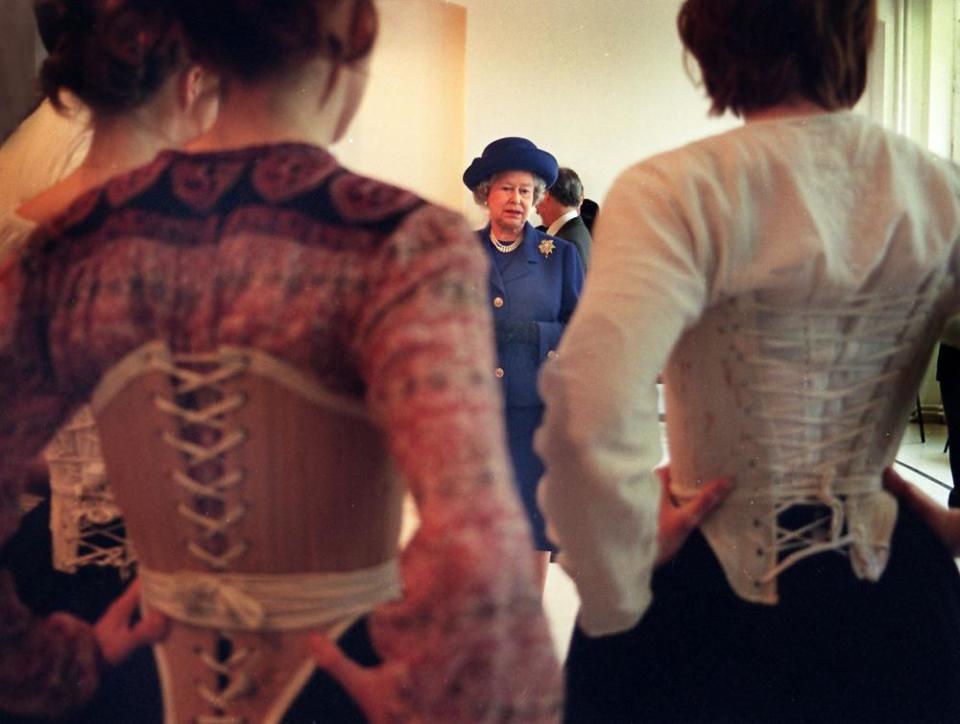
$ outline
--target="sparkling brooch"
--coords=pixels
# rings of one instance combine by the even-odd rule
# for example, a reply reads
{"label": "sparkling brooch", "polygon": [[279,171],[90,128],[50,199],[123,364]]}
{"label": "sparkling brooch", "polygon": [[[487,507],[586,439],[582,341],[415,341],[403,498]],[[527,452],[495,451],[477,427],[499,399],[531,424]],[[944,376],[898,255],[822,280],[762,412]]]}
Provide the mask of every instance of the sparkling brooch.
{"label": "sparkling brooch", "polygon": [[552,239],[544,239],[539,243],[538,248],[540,252],[543,256],[547,257],[552,254],[555,249],[555,245]]}

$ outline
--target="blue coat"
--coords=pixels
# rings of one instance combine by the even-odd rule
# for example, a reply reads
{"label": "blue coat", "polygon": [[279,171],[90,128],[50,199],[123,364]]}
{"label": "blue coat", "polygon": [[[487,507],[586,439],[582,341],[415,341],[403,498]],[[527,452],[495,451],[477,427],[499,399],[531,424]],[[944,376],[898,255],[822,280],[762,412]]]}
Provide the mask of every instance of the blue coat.
{"label": "blue coat", "polygon": [[488,294],[496,327],[497,357],[497,374],[503,384],[508,444],[519,494],[531,524],[535,548],[542,550],[553,549],[545,534],[545,524],[536,502],[536,488],[545,468],[533,449],[533,436],[542,419],[543,407],[537,389],[538,372],[541,364],[556,347],[579,298],[584,274],[580,254],[572,243],[543,233],[527,223],[523,229],[524,240],[519,249],[506,255],[496,251],[490,242],[489,226],[477,233],[491,260]]}
{"label": "blue coat", "polygon": [[[581,291],[584,273],[579,253],[571,242],[547,235],[526,222],[523,230],[524,242],[517,251],[505,255],[495,250],[489,240],[489,225],[477,233],[490,258],[489,298],[497,331],[498,373],[502,380],[507,407],[529,407],[542,405],[537,391],[537,377],[540,366],[550,352],[556,349],[563,331],[574,310]],[[553,252],[543,253],[539,246],[545,241],[553,245]]]}

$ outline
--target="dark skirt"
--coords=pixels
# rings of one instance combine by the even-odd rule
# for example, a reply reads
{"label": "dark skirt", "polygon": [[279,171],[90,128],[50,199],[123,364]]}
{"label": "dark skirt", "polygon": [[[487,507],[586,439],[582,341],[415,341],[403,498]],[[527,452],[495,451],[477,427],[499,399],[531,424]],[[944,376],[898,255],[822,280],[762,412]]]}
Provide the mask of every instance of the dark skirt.
{"label": "dark skirt", "polygon": [[947,427],[948,441],[957,441],[949,446],[949,459],[953,490],[949,493],[948,504],[953,508],[960,507],[960,349],[941,342],[939,348],[936,371],[936,377],[939,383],[944,415]]}
{"label": "dark skirt", "polygon": [[901,507],[892,543],[892,558],[879,583],[857,580],[847,558],[836,553],[816,555],[789,568],[779,579],[780,604],[772,606],[748,603],[733,594],[711,549],[699,533],[695,533],[673,561],[653,575],[654,604],[635,628],[622,634],[592,639],[575,629],[567,665],[567,722],[730,721],[757,722],[910,721],[960,722],[960,576],[953,559],[915,515]]}
{"label": "dark skirt", "polygon": [[545,522],[536,502],[536,493],[539,481],[544,472],[544,465],[533,449],[533,437],[542,420],[544,409],[541,405],[533,407],[508,407],[506,411],[506,422],[509,450],[514,472],[518,492],[531,526],[535,549],[543,551],[553,551],[557,549],[546,539]]}

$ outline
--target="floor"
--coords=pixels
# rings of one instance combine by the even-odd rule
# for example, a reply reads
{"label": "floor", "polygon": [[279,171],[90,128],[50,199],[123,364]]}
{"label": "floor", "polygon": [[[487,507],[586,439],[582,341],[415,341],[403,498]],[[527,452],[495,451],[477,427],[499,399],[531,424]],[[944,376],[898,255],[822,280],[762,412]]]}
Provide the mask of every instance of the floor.
{"label": "floor", "polygon": [[[905,479],[915,484],[936,500],[945,505],[951,485],[951,477],[947,455],[944,451],[947,431],[942,424],[924,424],[925,442],[921,442],[919,428],[916,424],[909,425],[898,453],[895,468]],[[561,659],[565,655],[579,603],[575,588],[571,581],[557,564],[551,564],[548,571],[544,599],[544,605],[550,623],[555,645]]]}

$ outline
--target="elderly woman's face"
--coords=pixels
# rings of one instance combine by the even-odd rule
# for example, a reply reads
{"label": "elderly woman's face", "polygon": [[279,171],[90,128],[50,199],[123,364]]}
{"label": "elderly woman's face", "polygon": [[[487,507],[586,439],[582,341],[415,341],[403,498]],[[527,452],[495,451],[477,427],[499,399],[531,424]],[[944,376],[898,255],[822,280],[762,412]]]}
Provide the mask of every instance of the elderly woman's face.
{"label": "elderly woman's face", "polygon": [[533,204],[534,190],[534,181],[531,173],[524,171],[506,171],[495,177],[487,197],[487,204],[491,225],[495,233],[501,236],[518,232],[523,226]]}

